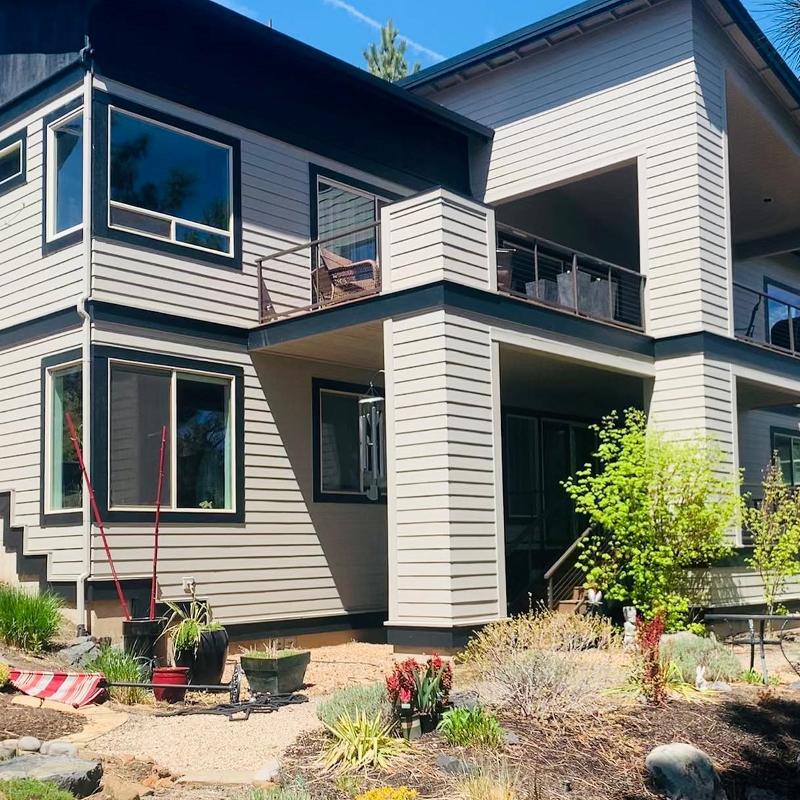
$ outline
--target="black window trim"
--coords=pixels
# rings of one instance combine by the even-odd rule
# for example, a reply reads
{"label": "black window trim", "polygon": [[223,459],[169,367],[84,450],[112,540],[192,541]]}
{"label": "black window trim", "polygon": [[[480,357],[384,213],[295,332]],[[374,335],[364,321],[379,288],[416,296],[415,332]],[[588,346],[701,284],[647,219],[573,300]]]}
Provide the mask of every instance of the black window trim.
{"label": "black window trim", "polygon": [[203,524],[210,523],[240,524],[245,520],[244,437],[244,368],[228,364],[153,353],[132,349],[97,345],[92,347],[92,465],[93,485],[101,516],[110,522],[153,522],[154,510],[109,510],[108,495],[109,469],[108,459],[110,362],[129,362],[157,368],[193,371],[234,379],[231,395],[234,405],[234,428],[233,455],[235,504],[232,510],[162,510],[160,519],[164,522]]}
{"label": "black window trim", "polygon": [[[81,242],[83,237],[86,209],[82,209],[83,215],[83,223],[78,229],[49,239],[48,219],[49,157],[50,142],[49,131],[51,124],[75,112],[83,107],[83,96],[79,96],[66,103],[45,116],[43,120],[43,125],[41,194],[42,200],[41,227],[41,248],[43,256],[56,252]],[[83,174],[86,174],[85,164]]]}
{"label": "black window trim", "polygon": [[[93,101],[93,145],[96,156],[93,172],[93,198],[92,227],[94,236],[122,242],[140,248],[153,250],[173,255],[206,265],[242,270],[242,212],[241,145],[240,140],[217,131],[106,92],[95,91]],[[114,108],[210,141],[231,149],[233,232],[233,255],[228,255],[185,245],[110,226],[108,217],[109,201],[109,156],[110,152],[109,127],[109,108]]]}
{"label": "black window trim", "polygon": [[365,495],[359,492],[337,493],[323,491],[320,460],[321,454],[320,426],[321,422],[321,391],[329,391],[362,396],[368,395],[370,391],[383,397],[383,391],[382,387],[364,385],[314,377],[312,381],[312,463],[313,485],[313,499],[315,503],[329,503],[374,504],[387,502],[385,493],[376,501],[371,500]]}
{"label": "black window trim", "polygon": [[[770,443],[771,447],[770,454],[770,460],[771,462],[777,452],[776,441],[776,436],[786,436],[791,438],[800,440],[800,430],[775,426],[770,426]],[[800,486],[800,476],[793,476],[792,486]],[[794,472],[793,458],[789,457],[792,465],[792,472]]]}
{"label": "black window trim", "polygon": [[[47,417],[48,407],[47,397],[49,388],[49,374],[60,367],[80,362],[82,370],[82,348],[75,348],[42,358],[40,370],[40,458],[39,481],[39,503],[40,523],[41,527],[54,527],[76,525],[82,524],[83,518],[83,510],[47,512],[46,507],[47,477],[49,473],[49,466],[47,462],[47,436],[50,430],[50,424]],[[85,410],[85,401],[83,405]]]}
{"label": "black window trim", "polygon": [[0,182],[0,196],[1,196],[27,182],[27,125],[14,134],[7,137],[0,142],[0,153],[7,149],[19,144],[20,172],[4,181]]}
{"label": "black window trim", "polygon": [[[764,310],[765,341],[771,344],[771,331],[769,311],[769,303],[772,298],[770,291],[770,287],[772,287],[795,294],[800,298],[800,286],[793,286],[773,278],[768,275],[764,275],[763,280],[763,290],[767,298],[766,306]],[[800,342],[795,342],[795,350],[800,349]],[[775,302],[785,302],[778,298],[774,298]]]}

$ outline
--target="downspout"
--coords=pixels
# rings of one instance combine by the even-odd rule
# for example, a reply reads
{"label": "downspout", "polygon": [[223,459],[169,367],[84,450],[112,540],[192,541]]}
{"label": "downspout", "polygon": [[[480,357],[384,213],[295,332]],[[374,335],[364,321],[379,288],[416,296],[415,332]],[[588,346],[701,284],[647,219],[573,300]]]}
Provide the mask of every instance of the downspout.
{"label": "downspout", "polygon": [[[87,304],[91,297],[92,279],[92,105],[93,72],[92,49],[87,35],[84,48],[79,52],[85,70],[83,84],[83,178],[82,195],[83,217],[83,253],[84,257],[83,288],[76,309],[82,320],[82,433],[84,456],[91,475],[91,344],[92,340],[91,319]],[[88,632],[91,627],[88,609],[86,605],[86,583],[91,574],[91,550],[92,520],[88,492],[84,489],[82,496],[83,535],[82,542],[82,570],[76,580],[76,608],[78,625]]]}

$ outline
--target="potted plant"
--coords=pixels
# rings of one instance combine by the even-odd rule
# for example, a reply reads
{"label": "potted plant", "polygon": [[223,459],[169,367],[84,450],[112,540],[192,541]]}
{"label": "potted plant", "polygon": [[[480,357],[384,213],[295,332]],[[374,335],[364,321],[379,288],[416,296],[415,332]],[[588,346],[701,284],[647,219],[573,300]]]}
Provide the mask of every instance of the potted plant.
{"label": "potted plant", "polygon": [[172,602],[166,602],[171,613],[165,628],[165,633],[169,635],[172,644],[175,665],[179,667],[188,667],[190,674],[190,684],[201,685],[216,685],[220,684],[224,670],[229,640],[228,634],[222,625],[214,620],[210,604],[196,600],[194,588],[188,607]]}
{"label": "potted plant", "polygon": [[282,694],[296,691],[303,687],[306,669],[310,661],[310,651],[289,648],[280,649],[271,641],[264,649],[248,649],[241,653],[241,666],[246,676],[252,693],[263,693]]}
{"label": "potted plant", "polygon": [[406,739],[413,739],[436,729],[442,712],[449,702],[449,693],[452,686],[452,666],[435,653],[425,664],[421,664],[413,658],[395,664],[392,673],[386,678],[387,692],[390,700],[401,722],[401,729]]}

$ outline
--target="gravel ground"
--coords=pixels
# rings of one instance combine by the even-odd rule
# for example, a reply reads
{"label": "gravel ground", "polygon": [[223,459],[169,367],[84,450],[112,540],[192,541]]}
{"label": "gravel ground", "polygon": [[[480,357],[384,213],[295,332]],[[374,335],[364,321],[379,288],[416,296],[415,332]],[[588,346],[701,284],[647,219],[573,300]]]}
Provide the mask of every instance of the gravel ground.
{"label": "gravel ground", "polygon": [[257,770],[269,760],[279,758],[284,749],[302,733],[320,727],[316,714],[316,704],[312,702],[284,708],[270,714],[255,714],[245,721],[231,722],[225,716],[197,715],[171,717],[156,717],[146,713],[133,713],[128,721],[113,731],[92,741],[88,746],[94,752],[154,761],[176,773],[200,770]]}

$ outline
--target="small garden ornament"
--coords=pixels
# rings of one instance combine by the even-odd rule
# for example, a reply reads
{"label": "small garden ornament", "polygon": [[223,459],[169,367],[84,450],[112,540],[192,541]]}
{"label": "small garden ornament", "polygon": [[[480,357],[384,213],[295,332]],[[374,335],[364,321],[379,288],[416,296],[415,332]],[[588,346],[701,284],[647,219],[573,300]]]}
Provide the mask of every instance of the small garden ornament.
{"label": "small garden ornament", "polygon": [[635,606],[624,606],[623,611],[624,623],[623,646],[626,651],[632,651],[636,649],[637,621],[637,610]]}

